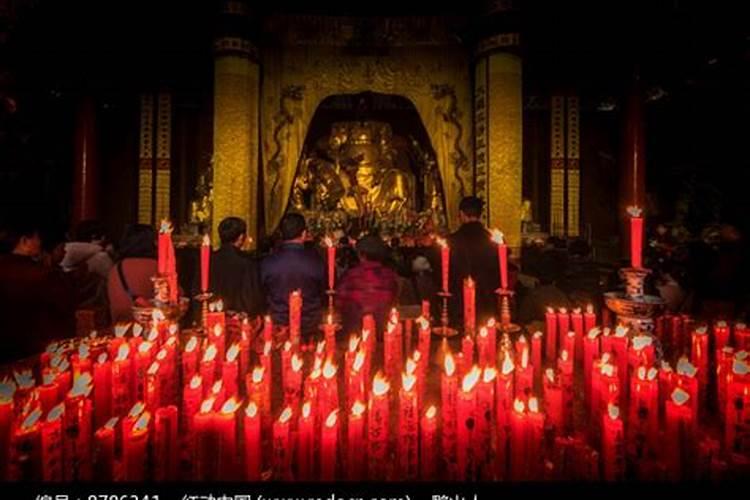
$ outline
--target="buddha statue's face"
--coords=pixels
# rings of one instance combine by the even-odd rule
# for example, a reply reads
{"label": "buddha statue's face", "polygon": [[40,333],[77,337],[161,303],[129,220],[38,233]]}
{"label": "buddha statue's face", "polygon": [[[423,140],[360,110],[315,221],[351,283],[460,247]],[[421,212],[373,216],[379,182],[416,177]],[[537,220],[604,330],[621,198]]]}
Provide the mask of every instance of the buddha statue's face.
{"label": "buddha statue's face", "polygon": [[351,144],[347,146],[345,158],[356,161],[350,167],[354,172],[358,185],[367,189],[372,189],[375,185],[375,175],[378,168],[380,155],[377,146],[368,142],[367,144]]}

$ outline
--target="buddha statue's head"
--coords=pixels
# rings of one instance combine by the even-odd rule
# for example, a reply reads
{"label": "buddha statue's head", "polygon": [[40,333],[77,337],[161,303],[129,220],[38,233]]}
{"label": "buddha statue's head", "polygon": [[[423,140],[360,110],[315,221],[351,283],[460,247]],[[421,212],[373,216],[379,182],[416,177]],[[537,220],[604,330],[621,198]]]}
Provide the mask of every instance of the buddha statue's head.
{"label": "buddha statue's head", "polygon": [[381,133],[384,128],[390,128],[386,123],[365,121],[367,122],[348,122],[347,142],[341,149],[340,159],[343,165],[355,176],[358,185],[368,190],[373,188],[378,184],[379,171],[382,167],[381,148],[381,140],[389,140]]}

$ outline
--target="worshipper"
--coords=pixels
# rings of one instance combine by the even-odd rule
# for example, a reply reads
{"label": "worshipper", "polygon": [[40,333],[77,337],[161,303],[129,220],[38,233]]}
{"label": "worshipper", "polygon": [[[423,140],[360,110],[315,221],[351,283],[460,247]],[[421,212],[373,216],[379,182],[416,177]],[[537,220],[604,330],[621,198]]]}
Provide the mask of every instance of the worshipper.
{"label": "worshipper", "polygon": [[0,336],[3,346],[0,350],[0,365],[42,352],[51,341],[71,337],[75,334],[75,320],[73,294],[59,267],[41,264],[42,242],[39,226],[27,221],[16,221],[3,233],[4,247],[11,251],[0,256]]}
{"label": "worshipper", "polygon": [[133,321],[132,307],[135,303],[144,302],[153,298],[154,286],[151,278],[157,274],[158,268],[156,242],[156,233],[151,226],[143,224],[133,224],[126,228],[120,243],[117,261],[108,275],[107,288],[110,312],[112,322]]}
{"label": "worshipper", "polygon": [[219,223],[218,231],[221,243],[221,247],[212,254],[210,266],[210,290],[223,300],[226,309],[234,311],[247,313],[251,316],[255,316],[263,312],[264,308],[260,291],[258,264],[253,256],[242,250],[247,240],[247,226],[245,221],[237,217],[227,217]]}
{"label": "worshipper", "polygon": [[275,325],[289,326],[289,294],[296,290],[301,290],[303,302],[301,323],[302,335],[308,337],[315,335],[322,318],[325,290],[327,283],[324,259],[312,248],[306,248],[305,243],[309,238],[304,216],[295,212],[283,216],[279,229],[281,242],[271,255],[265,258],[261,263],[260,273],[262,289],[265,293],[270,314]]}
{"label": "worshipper", "polygon": [[113,262],[110,254],[111,246],[107,243],[105,229],[99,221],[87,220],[80,223],[74,228],[71,241],[64,244],[64,255],[60,265],[73,284],[76,294],[76,304],[80,307],[90,307],[97,308],[106,306],[106,284]]}
{"label": "worshipper", "polygon": [[478,324],[496,315],[497,298],[495,291],[500,287],[497,245],[491,240],[491,235],[481,221],[481,217],[484,203],[479,197],[469,196],[462,199],[459,205],[459,214],[460,228],[447,238],[451,250],[450,267],[450,291],[453,295],[449,301],[451,321],[454,326],[463,325],[463,280],[469,276],[476,282],[476,311]]}
{"label": "worshipper", "polygon": [[346,272],[338,285],[336,298],[338,303],[338,308],[342,316],[342,325],[345,332],[358,331],[361,327],[362,317],[367,314],[373,314],[379,332],[383,331],[388,312],[394,305],[399,290],[397,273],[383,263],[388,258],[389,250],[379,237],[372,235],[366,235],[356,243],[356,249],[360,262]]}

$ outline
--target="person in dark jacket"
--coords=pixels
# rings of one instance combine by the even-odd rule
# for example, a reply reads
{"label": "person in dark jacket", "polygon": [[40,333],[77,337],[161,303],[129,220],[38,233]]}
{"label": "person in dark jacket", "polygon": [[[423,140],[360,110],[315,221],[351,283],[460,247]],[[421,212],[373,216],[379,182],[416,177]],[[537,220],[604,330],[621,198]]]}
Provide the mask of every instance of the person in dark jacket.
{"label": "person in dark jacket", "polygon": [[469,276],[476,282],[476,312],[478,325],[490,318],[497,316],[497,296],[494,292],[500,287],[497,245],[491,240],[491,235],[480,220],[483,208],[483,201],[476,197],[470,196],[462,199],[459,206],[459,218],[461,225],[459,229],[448,237],[448,243],[451,249],[449,285],[452,296],[449,302],[450,306],[451,320],[454,326],[459,327],[463,326],[463,280]]}
{"label": "person in dark jacket", "polygon": [[304,217],[300,214],[291,213],[284,216],[280,224],[281,244],[272,254],[264,259],[261,264],[261,284],[266,296],[267,303],[274,325],[288,325],[289,315],[289,296],[292,291],[300,290],[302,294],[302,335],[307,336],[315,334],[322,319],[322,312],[325,301],[326,274],[324,261],[314,249],[305,248],[305,243],[309,238]]}
{"label": "person in dark jacket", "polygon": [[357,242],[356,248],[359,258],[359,263],[347,271],[343,276],[337,289],[337,300],[342,316],[344,332],[350,332],[360,330],[362,318],[365,314],[373,314],[379,332],[383,330],[388,312],[394,306],[398,291],[398,276],[394,271],[382,263],[388,258],[389,250],[379,237],[370,235],[362,238]]}
{"label": "person in dark jacket", "polygon": [[46,266],[38,261],[42,250],[40,232],[36,225],[27,221],[17,221],[3,233],[4,246],[11,251],[0,256],[0,337],[3,346],[0,350],[0,365],[43,352],[50,342],[73,336],[75,332],[75,308],[73,291],[58,266]]}

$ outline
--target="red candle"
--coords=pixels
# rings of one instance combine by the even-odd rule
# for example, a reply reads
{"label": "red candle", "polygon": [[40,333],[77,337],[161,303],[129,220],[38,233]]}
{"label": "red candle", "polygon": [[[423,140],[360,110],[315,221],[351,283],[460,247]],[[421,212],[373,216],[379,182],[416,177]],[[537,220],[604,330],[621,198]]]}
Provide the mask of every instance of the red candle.
{"label": "red candle", "polygon": [[573,423],[572,419],[573,415],[574,389],[574,365],[572,357],[569,356],[567,351],[563,350],[560,354],[560,358],[558,361],[558,365],[560,376],[560,384],[562,389],[563,405],[564,409],[563,416],[564,418],[563,423],[565,430],[569,430],[573,428]]}
{"label": "red candle", "polygon": [[686,357],[682,357],[678,362],[676,368],[678,386],[688,393],[689,397],[689,405],[692,411],[692,419],[693,425],[697,425],[699,413],[699,386],[697,376],[697,370],[695,366],[690,363]]}
{"label": "red candle", "polygon": [[514,395],[513,385],[514,371],[514,365],[511,356],[506,350],[500,373],[497,378],[496,391],[497,439],[497,457],[496,461],[497,465],[497,479],[506,479],[508,466],[508,438],[510,434],[510,416]]}
{"label": "red candle", "polygon": [[703,326],[693,330],[691,338],[691,361],[696,366],[699,385],[700,398],[703,398],[706,393],[706,388],[708,383],[709,365],[708,331],[707,327]]}
{"label": "red candle", "polygon": [[386,463],[388,455],[389,429],[389,400],[388,393],[391,386],[381,373],[377,373],[374,378],[368,413],[368,457],[369,469],[368,480],[385,480]]}
{"label": "red candle", "polygon": [[557,357],[557,316],[552,308],[548,307],[545,314],[546,334],[546,356],[548,362],[554,362]]}
{"label": "red candle", "polygon": [[498,260],[500,275],[501,290],[508,290],[508,251],[506,243],[504,241],[504,237],[502,232],[496,229],[492,231],[492,239],[497,245]]}
{"label": "red candle", "polygon": [[741,322],[736,322],[734,329],[734,342],[737,349],[746,351],[750,350],[750,329],[745,323]]}
{"label": "red candle", "polygon": [[209,271],[210,261],[211,243],[208,234],[204,234],[202,243],[200,256],[201,260],[201,293],[207,293],[209,288]]}
{"label": "red candle", "polygon": [[[260,357],[261,365],[263,369],[260,375],[259,383],[261,384],[263,399],[261,404],[259,404],[262,413],[269,418],[271,414],[271,388],[272,366],[272,357],[271,352],[272,346],[272,342],[265,342],[262,354]],[[255,380],[255,373],[252,378]]]}
{"label": "red candle", "polygon": [[186,381],[191,379],[198,369],[198,337],[192,336],[186,344],[181,354],[182,380]]}
{"label": "red candle", "polygon": [[400,343],[401,338],[399,334],[400,326],[398,322],[388,321],[383,338],[383,344],[384,368],[386,376],[389,380],[395,380],[399,372],[402,365]]}
{"label": "red candle", "polygon": [[493,429],[493,425],[496,420],[494,407],[495,403],[495,387],[497,376],[497,370],[493,367],[485,367],[482,374],[477,391],[476,408],[476,426],[474,447],[479,472],[482,479],[491,479],[493,476],[492,465],[492,452],[494,448]]}
{"label": "red candle", "polygon": [[588,334],[596,325],[596,315],[594,311],[593,305],[589,304],[586,306],[586,310],[583,315],[583,330],[584,336]]}
{"label": "red candle", "polygon": [[303,300],[301,290],[295,290],[290,293],[289,300],[289,338],[295,345],[299,344],[299,340],[301,333],[301,319]]}
{"label": "red candle", "polygon": [[210,345],[214,345],[216,349],[218,359],[221,360],[225,358],[226,339],[225,332],[226,334],[225,316],[223,312],[216,313],[212,312],[208,312],[209,316],[216,315],[220,315],[221,319],[215,322],[211,327],[207,327],[207,334],[206,343]]}
{"label": "red candle", "polygon": [[[488,339],[488,351],[489,359],[488,361],[492,366],[496,366],[497,360],[497,331],[496,322],[494,318],[490,318],[486,323],[486,327]],[[429,349],[427,352],[429,353]]]}
{"label": "red candle", "polygon": [[13,404],[14,394],[16,390],[16,384],[6,378],[0,382],[0,480],[7,479],[10,445],[13,423]]}
{"label": "red candle", "polygon": [[96,431],[94,437],[95,444],[94,449],[94,458],[93,460],[95,468],[94,477],[103,482],[111,482],[119,479],[115,465],[115,432],[119,417],[113,417],[103,426]]}
{"label": "red candle", "polygon": [[22,415],[21,423],[12,433],[9,472],[9,481],[42,481],[42,468],[40,422],[42,414],[41,409],[37,407],[27,414]]}
{"label": "red candle", "polygon": [[421,420],[420,433],[420,476],[422,480],[435,480],[437,472],[437,462],[436,443],[437,423],[436,419],[437,411],[434,405],[428,408]]}
{"label": "red candle", "polygon": [[349,480],[362,480],[364,476],[364,465],[365,461],[364,452],[365,448],[363,443],[364,431],[364,416],[366,407],[359,399],[352,404],[348,425],[346,469],[346,478]]}
{"label": "red candle", "polygon": [[[659,440],[659,415],[658,370],[652,367],[640,366],[635,371],[635,375],[631,380],[631,386],[628,424],[628,442],[638,447],[640,442],[646,446],[648,450],[637,450],[637,456],[646,456],[646,451],[657,452]],[[639,440],[637,436],[642,436]]]}
{"label": "red candle", "polygon": [[65,409],[65,405],[60,403],[49,411],[46,420],[42,423],[41,434],[42,478],[46,482],[59,482],[63,480],[63,467],[62,444],[63,436],[62,417]]}
{"label": "red candle", "polygon": [[127,412],[135,400],[132,391],[132,377],[131,360],[129,355],[130,349],[129,344],[125,343],[118,348],[117,355],[112,364],[112,413],[115,415],[121,415]]}
{"label": "red candle", "polygon": [[525,411],[525,403],[520,399],[515,399],[512,410],[510,413],[510,435],[511,439],[510,479],[513,481],[520,481],[528,479],[527,475],[528,465],[528,457],[527,446],[529,439],[529,423]]}
{"label": "red candle", "polygon": [[198,412],[203,396],[202,378],[198,375],[195,375],[191,378],[189,383],[185,384],[183,391],[182,406],[180,416],[182,424],[181,428],[187,442],[192,442],[193,432],[193,416]]}
{"label": "red candle", "polygon": [[747,454],[748,450],[748,429],[747,424],[750,419],[750,367],[744,360],[734,359],[732,363],[726,398],[726,415],[724,428],[725,432],[724,436],[725,448],[730,454]]}
{"label": "red candle", "polygon": [[543,334],[541,331],[537,331],[532,335],[531,344],[531,363],[532,363],[534,387],[536,387],[539,382],[541,375],[543,366],[542,363],[542,342]]}
{"label": "red candle", "polygon": [[544,399],[546,407],[546,411],[550,424],[558,434],[563,434],[565,423],[565,407],[563,403],[563,394],[562,387],[556,377],[555,371],[551,368],[545,369],[545,375],[543,379],[543,389]]}
{"label": "red candle", "polygon": [[570,329],[570,317],[568,313],[566,308],[559,308],[557,315],[558,323],[558,348],[562,350],[564,341],[567,336]]}
{"label": "red candle", "polygon": [[450,470],[455,465],[456,443],[457,396],[458,380],[456,372],[456,368],[453,356],[450,352],[445,352],[444,369],[441,375],[441,387],[442,431],[441,435],[442,441],[442,453],[446,460],[447,467],[449,470],[449,479],[455,479],[454,472]]}
{"label": "red candle", "polygon": [[520,358],[520,364],[516,367],[515,374],[515,396],[518,398],[523,398],[533,390],[533,368],[529,362],[529,351],[527,343],[524,341],[522,351]]}
{"label": "red candle", "polygon": [[469,367],[473,364],[474,354],[474,342],[471,336],[465,334],[462,340],[462,352],[463,356],[461,365],[462,369],[460,371],[462,375],[469,371]]}
{"label": "red candle", "polygon": [[146,374],[152,362],[152,342],[148,341],[140,342],[136,350],[136,354],[133,365],[134,372],[133,387],[133,393],[136,400],[145,400]]}
{"label": "red candle", "polygon": [[587,403],[591,401],[592,381],[592,367],[595,359],[599,357],[600,353],[599,339],[600,331],[599,329],[595,327],[588,331],[584,339],[583,346],[583,359],[584,381],[584,396]]}
{"label": "red candle", "polygon": [[230,397],[223,405],[220,410],[215,416],[215,421],[214,425],[218,435],[218,451],[215,456],[218,454],[219,479],[225,481],[235,480],[238,474],[237,467],[238,460],[237,439],[237,414],[240,404],[235,397]]}
{"label": "red candle", "polygon": [[285,379],[285,401],[288,406],[296,407],[301,399],[302,383],[302,376],[303,360],[295,353],[291,357],[289,374]]}
{"label": "red candle", "polygon": [[649,366],[653,365],[655,358],[653,341],[653,337],[646,335],[637,335],[632,337],[629,350],[629,358],[628,365],[631,370],[643,365]]}
{"label": "red candle", "polygon": [[216,422],[214,409],[215,405],[215,398],[207,398],[201,403],[200,411],[194,414],[193,419],[193,455],[194,473],[197,480],[216,480],[218,475],[218,462],[216,454],[217,438]]}
{"label": "red candle", "polygon": [[713,328],[715,340],[715,350],[718,351],[725,347],[729,342],[730,333],[729,326],[725,320],[719,320],[714,324]]}
{"label": "red candle", "polygon": [[474,366],[464,377],[462,381],[462,386],[457,399],[457,434],[458,440],[457,455],[458,480],[471,480],[474,476],[476,465],[476,459],[474,446],[476,426],[476,387],[481,373],[478,367]]}
{"label": "red candle", "polygon": [[229,396],[238,394],[238,363],[237,358],[240,351],[239,344],[235,342],[227,351],[225,359],[222,368],[222,375],[223,387]]}
{"label": "red candle", "polygon": [[57,383],[55,370],[50,368],[43,368],[43,385],[36,387],[36,391],[41,407],[43,414],[47,413],[58,403],[60,391],[58,383]]}
{"label": "red candle", "polygon": [[442,291],[447,293],[449,290],[449,277],[450,255],[450,248],[447,243],[445,239],[439,238],[438,237],[437,242],[440,247],[441,255],[441,263]]}
{"label": "red candle", "polygon": [[66,397],[65,402],[64,422],[66,437],[64,441],[65,473],[65,480],[90,480],[93,474],[91,459],[93,428],[92,402],[88,397],[92,389],[91,382],[91,375],[87,372],[75,378],[73,386]]}
{"label": "red candle", "polygon": [[570,350],[571,353],[575,352],[575,360],[579,362],[582,358],[582,348],[584,332],[584,328],[583,315],[580,308],[574,308],[570,315],[570,319],[574,333],[575,331],[575,350]]}
{"label": "red candle", "polygon": [[286,407],[281,413],[279,417],[273,424],[273,458],[272,462],[275,479],[285,480],[287,481],[291,479],[290,423],[293,413],[291,407]]}
{"label": "red candle", "polygon": [[418,349],[422,357],[425,359],[429,359],[431,340],[431,326],[429,320],[424,316],[421,317],[417,318],[416,322],[418,329]]}
{"label": "red candle", "polygon": [[666,416],[665,435],[663,450],[664,454],[663,458],[666,464],[668,479],[675,481],[689,478],[689,463],[692,459],[692,455],[694,444],[694,427],[692,413],[689,403],[690,395],[679,387],[673,390],[670,397],[666,402],[665,411]]}
{"label": "red candle", "polygon": [[717,388],[717,400],[720,414],[723,419],[726,418],[727,400],[727,395],[728,387],[733,378],[732,370],[734,359],[734,349],[731,347],[725,347],[717,352],[716,370]]}
{"label": "red candle", "polygon": [[528,400],[527,406],[528,410],[527,416],[528,426],[527,458],[528,466],[527,477],[532,478],[539,478],[543,476],[544,464],[542,459],[543,453],[544,430],[545,424],[545,416],[539,409],[538,399],[532,396]]}
{"label": "red candle", "polygon": [[159,275],[166,275],[168,272],[168,246],[171,233],[171,226],[168,220],[162,220],[160,226],[158,238],[158,263],[157,267]]}
{"label": "red candle", "polygon": [[324,481],[333,481],[336,477],[337,464],[338,434],[339,427],[338,420],[338,409],[334,409],[327,417],[322,427],[321,442],[321,479]]}
{"label": "red candle", "polygon": [[160,364],[156,361],[151,364],[146,374],[145,393],[144,399],[147,407],[153,412],[159,407],[161,406],[161,386],[164,382],[161,375]]}
{"label": "red candle", "polygon": [[97,362],[94,366],[94,422],[95,428],[99,428],[105,424],[112,416],[112,365],[107,359],[107,353],[105,352],[98,357]]}
{"label": "red candle", "polygon": [[615,405],[609,404],[607,413],[603,415],[602,428],[603,475],[605,480],[610,481],[623,480],[625,464],[624,461],[624,448],[623,423],[619,415],[619,408]]}
{"label": "red candle", "polygon": [[254,401],[250,401],[246,407],[243,428],[245,448],[245,476],[248,481],[260,481],[262,459],[261,452],[261,427],[260,416],[257,405]]}
{"label": "red candle", "polygon": [[463,280],[463,305],[464,331],[468,334],[474,334],[476,327],[476,286],[474,280],[469,276]]}
{"label": "red candle", "polygon": [[200,365],[200,373],[203,383],[204,391],[208,391],[214,383],[215,378],[216,366],[215,359],[218,353],[217,348],[215,344],[210,344],[205,350]]}
{"label": "red candle", "polygon": [[564,336],[563,349],[567,352],[569,357],[573,360],[575,359],[576,340],[575,331],[570,331]]}
{"label": "red candle", "polygon": [[146,480],[146,475],[147,453],[149,437],[149,424],[151,416],[150,412],[144,411],[132,426],[123,428],[123,440],[122,463],[124,474],[124,480],[132,482],[142,482]]}
{"label": "red candle", "polygon": [[273,339],[273,325],[272,318],[267,314],[264,318],[263,325],[262,338],[264,342],[271,342]]}
{"label": "red candle", "polygon": [[412,374],[402,374],[402,385],[399,395],[399,418],[397,454],[399,479],[412,480],[416,479],[418,471],[417,465],[418,451],[417,447],[418,441],[418,412],[416,386],[416,376]]}
{"label": "red candle", "polygon": [[636,206],[627,207],[627,211],[630,216],[631,255],[631,268],[642,268],[642,249],[643,227],[642,209],[641,209]]}
{"label": "red candle", "polygon": [[155,411],[154,418],[154,438],[153,442],[154,470],[154,479],[157,481],[173,481],[177,480],[179,460],[178,421],[178,410],[176,406],[171,405],[159,408]]}
{"label": "red candle", "polygon": [[224,389],[222,380],[217,380],[211,387],[208,397],[214,400],[214,411],[219,411],[226,399],[226,392]]}
{"label": "red candle", "polygon": [[326,247],[327,254],[328,274],[328,286],[329,290],[333,290],[335,287],[335,278],[336,248],[334,242],[330,237],[326,237],[324,240]]}
{"label": "red candle", "polygon": [[611,340],[611,344],[612,352],[615,356],[615,360],[619,379],[619,386],[625,393],[628,383],[628,377],[629,373],[628,368],[628,328],[621,325],[618,325],[615,329],[615,334]]}

